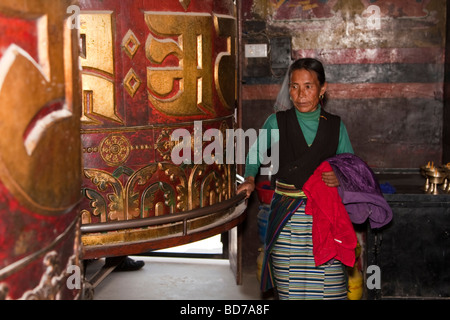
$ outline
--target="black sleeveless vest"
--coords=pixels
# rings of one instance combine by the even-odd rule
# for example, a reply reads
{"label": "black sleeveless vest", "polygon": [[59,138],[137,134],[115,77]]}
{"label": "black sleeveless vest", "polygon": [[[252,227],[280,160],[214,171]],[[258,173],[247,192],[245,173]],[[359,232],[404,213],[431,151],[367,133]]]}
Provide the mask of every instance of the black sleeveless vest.
{"label": "black sleeveless vest", "polygon": [[314,171],[324,160],[335,155],[338,147],[340,130],[340,117],[329,113],[322,109],[321,112],[317,133],[311,146],[308,146],[303,134],[295,113],[295,107],[288,110],[276,113],[279,131],[279,170],[272,178],[272,185],[277,180],[286,183],[295,185],[297,189],[301,189],[303,185],[314,172]]}

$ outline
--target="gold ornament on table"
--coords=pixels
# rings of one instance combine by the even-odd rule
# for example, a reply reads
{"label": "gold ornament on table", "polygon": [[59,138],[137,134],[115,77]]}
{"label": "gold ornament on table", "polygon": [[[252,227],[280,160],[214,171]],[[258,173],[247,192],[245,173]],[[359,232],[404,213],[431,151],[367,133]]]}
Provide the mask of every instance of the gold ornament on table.
{"label": "gold ornament on table", "polygon": [[427,174],[428,172],[432,172],[434,169],[434,162],[430,162],[430,161],[426,164],[428,165],[421,166],[420,169],[421,174],[426,180],[425,184],[423,188],[423,189],[426,193],[430,187],[430,183],[429,178]]}
{"label": "gold ornament on table", "polygon": [[438,167],[434,165],[434,162],[428,162],[427,165],[421,167],[420,170],[421,174],[426,178],[426,181],[423,190],[428,194],[433,194],[435,195],[440,193],[438,186],[442,185],[441,189],[445,192],[449,192],[449,184],[448,180],[450,169],[450,164],[444,165]]}
{"label": "gold ornament on table", "polygon": [[450,193],[450,162],[445,165],[442,166],[443,171],[445,172],[446,176],[443,183],[442,188],[444,192],[449,193]]}

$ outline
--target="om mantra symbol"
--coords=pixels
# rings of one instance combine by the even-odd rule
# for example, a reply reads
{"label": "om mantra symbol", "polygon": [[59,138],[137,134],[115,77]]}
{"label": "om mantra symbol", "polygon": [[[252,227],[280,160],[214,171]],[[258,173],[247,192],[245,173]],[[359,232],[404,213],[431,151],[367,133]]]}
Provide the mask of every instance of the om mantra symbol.
{"label": "om mantra symbol", "polygon": [[[123,125],[124,120],[118,111],[117,101],[114,97],[119,88],[117,80],[122,81],[131,98],[139,99],[137,92],[146,88],[149,106],[168,116],[179,116],[216,115],[217,103],[228,112],[233,110],[236,92],[236,22],[233,16],[204,13],[188,13],[145,11],[143,17],[146,28],[145,39],[139,39],[135,36],[145,33],[129,29],[121,45],[133,66],[121,80],[117,79],[119,70],[115,70],[114,61],[115,44],[113,40],[114,21],[111,12],[97,12],[90,11],[81,14],[81,33],[85,56],[81,57],[83,69],[83,125],[99,125],[103,118]],[[145,67],[147,87],[140,86],[141,80],[138,76]],[[145,50],[145,61],[136,55],[137,50]],[[219,38],[220,45],[214,43]],[[219,99],[213,99],[216,93]]]}
{"label": "om mantra symbol", "polygon": [[[212,41],[211,28],[211,17],[207,15],[180,15],[153,13],[146,13],[145,18],[147,24],[151,31],[158,35],[168,34],[173,35],[179,35],[178,42],[171,40],[167,41],[155,39],[150,33],[146,45],[146,56],[151,62],[159,64],[170,54],[175,55],[180,61],[178,67],[149,67],[147,81],[150,92],[149,99],[155,108],[169,115],[191,115],[200,114],[199,109],[207,111],[212,109],[212,63],[210,57]],[[174,90],[174,84],[178,81],[178,88]]]}
{"label": "om mantra symbol", "polygon": [[[208,14],[196,14],[188,15],[164,14],[156,12],[145,12],[145,20],[151,32],[158,36],[177,35],[178,41],[167,39],[159,40],[150,34],[147,39],[145,50],[147,58],[154,64],[161,64],[168,55],[172,54],[179,59],[179,65],[175,67],[149,67],[147,77],[149,92],[149,99],[153,106],[168,115],[195,115],[213,111],[212,104],[212,63],[211,59],[212,45],[212,17]],[[235,54],[235,40],[232,36],[235,32],[234,21],[233,17],[214,15],[214,24],[217,34],[227,38],[227,51],[218,55],[215,64],[215,81],[220,98],[227,108],[231,108],[223,97],[230,96],[233,100],[235,95],[234,82],[235,62],[233,58]],[[226,87],[232,92],[222,92],[220,87],[223,81],[223,87],[230,83],[232,87]],[[223,21],[231,21],[228,25]],[[173,87],[178,82],[178,88]]]}

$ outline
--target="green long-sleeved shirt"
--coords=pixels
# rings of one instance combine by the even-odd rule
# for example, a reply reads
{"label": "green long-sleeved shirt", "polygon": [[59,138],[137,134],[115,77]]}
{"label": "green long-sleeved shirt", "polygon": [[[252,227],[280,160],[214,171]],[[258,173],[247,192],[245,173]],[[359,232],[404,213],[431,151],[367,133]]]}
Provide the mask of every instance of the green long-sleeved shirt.
{"label": "green long-sleeved shirt", "polygon": [[[255,177],[258,173],[261,165],[261,161],[271,144],[271,143],[275,144],[279,141],[278,126],[275,112],[267,118],[261,130],[266,130],[266,135],[259,135],[257,139],[250,148],[246,158],[245,171],[245,178],[249,176]],[[319,106],[314,112],[302,113],[295,109],[297,118],[297,119],[304,135],[305,139],[309,146],[313,143],[318,129],[321,107]],[[336,154],[347,153],[354,153],[348,134],[347,130],[343,122],[341,120],[339,142]],[[264,149],[264,143],[261,143],[261,139],[265,136],[267,137],[266,147]],[[273,160],[273,155],[270,156]]]}

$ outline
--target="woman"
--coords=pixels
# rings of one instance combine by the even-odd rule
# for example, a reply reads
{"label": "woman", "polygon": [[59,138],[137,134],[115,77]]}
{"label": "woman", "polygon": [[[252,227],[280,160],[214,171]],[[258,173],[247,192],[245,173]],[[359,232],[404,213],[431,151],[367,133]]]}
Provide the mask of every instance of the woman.
{"label": "woman", "polygon": [[[263,125],[263,129],[267,129],[268,135],[267,146],[279,143],[279,171],[271,177],[275,181],[275,193],[272,200],[266,236],[265,255],[261,284],[263,292],[277,286],[279,299],[346,299],[347,290],[343,264],[337,259],[333,259],[319,266],[315,265],[313,246],[313,217],[305,212],[307,200],[302,188],[323,161],[337,154],[353,152],[346,128],[340,118],[323,110],[323,101],[327,87],[323,65],[318,60],[310,58],[295,60],[288,70],[289,83],[285,86],[288,90],[281,89],[280,96],[287,90],[293,107],[271,114]],[[246,164],[245,181],[238,187],[238,193],[245,192],[248,198],[255,188],[255,179],[260,167],[260,157],[255,164],[249,163],[250,154],[255,152],[261,155],[267,150],[259,150],[259,140],[250,149]],[[321,172],[321,178],[327,187],[337,187],[339,182],[333,170]],[[273,130],[278,128],[278,135],[270,135]]]}

